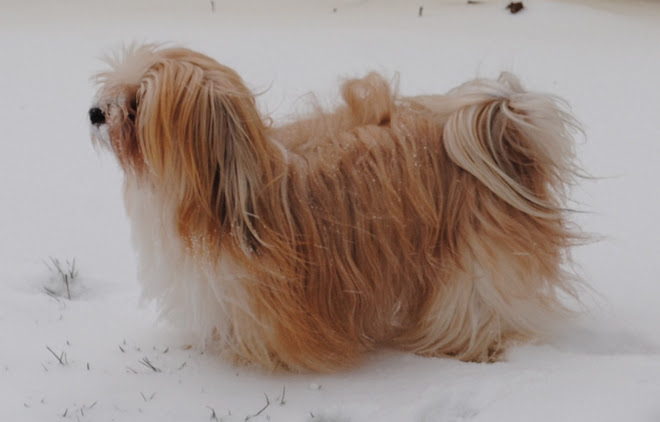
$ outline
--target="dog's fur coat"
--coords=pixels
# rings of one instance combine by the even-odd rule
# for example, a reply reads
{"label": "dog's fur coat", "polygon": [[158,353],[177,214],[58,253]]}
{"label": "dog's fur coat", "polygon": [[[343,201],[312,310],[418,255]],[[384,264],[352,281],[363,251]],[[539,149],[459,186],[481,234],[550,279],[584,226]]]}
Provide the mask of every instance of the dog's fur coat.
{"label": "dog's fur coat", "polygon": [[573,278],[563,270],[569,248],[579,236],[567,220],[565,191],[574,176],[572,131],[575,123],[554,97],[526,92],[512,75],[504,74],[496,81],[475,79],[444,95],[400,98],[382,76],[374,73],[342,84],[343,105],[331,112],[319,112],[285,126],[273,126],[257,112],[254,96],[234,71],[199,53],[180,48],[147,46],[130,48],[108,62],[112,68],[96,76],[100,86],[94,111],[104,116],[93,121],[93,137],[113,150],[126,175],[126,203],[140,260],[140,273],[146,296],[156,298],[165,314],[195,329],[207,345],[213,345],[241,361],[256,362],[267,368],[328,371],[356,364],[365,353],[378,347],[390,347],[428,356],[450,356],[469,361],[492,361],[510,341],[539,336],[553,316],[565,312],[557,293],[574,293]]}

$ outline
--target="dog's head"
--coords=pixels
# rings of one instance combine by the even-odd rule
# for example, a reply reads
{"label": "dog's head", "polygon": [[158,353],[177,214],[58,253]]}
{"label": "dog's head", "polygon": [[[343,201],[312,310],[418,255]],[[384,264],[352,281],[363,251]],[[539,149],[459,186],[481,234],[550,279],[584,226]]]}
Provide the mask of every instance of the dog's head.
{"label": "dog's head", "polygon": [[93,141],[112,150],[127,175],[143,180],[179,205],[179,221],[183,232],[213,230],[212,225],[222,225],[222,220],[248,213],[245,195],[239,199],[237,195],[246,191],[250,181],[260,177],[264,153],[260,149],[264,144],[265,130],[263,122],[255,106],[255,98],[236,72],[206,56],[184,48],[162,48],[152,45],[130,47],[105,59],[110,68],[94,77],[99,86],[97,97],[89,112]]}
{"label": "dog's head", "polygon": [[[153,45],[129,47],[105,59],[110,69],[96,75],[95,79],[99,86],[95,104],[89,111],[93,140],[112,149],[125,171],[147,171],[153,176],[162,177],[178,169],[196,172],[211,171],[207,166],[209,157],[219,157],[225,152],[231,153],[231,142],[237,139],[254,137],[261,128],[261,120],[256,111],[253,96],[236,72],[208,57],[184,48],[161,49]],[[202,179],[210,175],[197,174]]]}

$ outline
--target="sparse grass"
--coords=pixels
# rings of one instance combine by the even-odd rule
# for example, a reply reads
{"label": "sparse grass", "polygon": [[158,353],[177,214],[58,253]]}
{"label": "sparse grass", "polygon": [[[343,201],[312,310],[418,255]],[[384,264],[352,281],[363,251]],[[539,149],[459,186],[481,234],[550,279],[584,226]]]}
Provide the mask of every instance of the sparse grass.
{"label": "sparse grass", "polygon": [[[76,264],[76,260],[74,257],[71,261],[67,260],[63,263],[58,258],[50,257],[49,260],[44,262],[46,266],[53,275],[57,281],[60,281],[66,292],[65,297],[69,300],[71,300],[71,290],[72,284],[77,278],[79,273]],[[64,296],[56,288],[44,287],[44,290],[51,296],[56,298]]]}
{"label": "sparse grass", "polygon": [[156,393],[155,392],[150,395],[151,396],[146,396],[144,393],[140,392],[140,393],[142,397],[145,402],[148,402],[154,399]]}
{"label": "sparse grass", "polygon": [[[79,412],[81,417],[85,417],[85,410],[91,410],[99,402],[95,401],[90,405],[83,405],[78,409],[73,411],[73,415],[71,416],[75,415],[76,419],[76,420],[80,421],[79,417],[75,414]],[[66,408],[62,415],[61,414],[61,418],[68,418],[69,416],[69,408]]]}
{"label": "sparse grass", "polygon": [[143,359],[138,362],[155,372],[161,372],[161,370],[152,364],[150,360],[146,357],[143,358]]}
{"label": "sparse grass", "polygon": [[85,415],[84,412],[86,409],[89,410],[93,408],[97,403],[97,401],[96,401],[91,404],[92,405],[86,406],[88,405],[83,405],[79,410],[81,414],[84,418]]}

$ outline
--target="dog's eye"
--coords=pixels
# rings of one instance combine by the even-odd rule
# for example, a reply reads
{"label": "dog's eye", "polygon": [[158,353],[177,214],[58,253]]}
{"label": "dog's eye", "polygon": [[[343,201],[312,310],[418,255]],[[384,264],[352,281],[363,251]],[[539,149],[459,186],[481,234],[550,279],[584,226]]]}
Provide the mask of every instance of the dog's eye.
{"label": "dog's eye", "polygon": [[137,110],[137,103],[136,99],[133,99],[129,104],[129,110],[128,117],[133,123],[135,120],[135,114]]}

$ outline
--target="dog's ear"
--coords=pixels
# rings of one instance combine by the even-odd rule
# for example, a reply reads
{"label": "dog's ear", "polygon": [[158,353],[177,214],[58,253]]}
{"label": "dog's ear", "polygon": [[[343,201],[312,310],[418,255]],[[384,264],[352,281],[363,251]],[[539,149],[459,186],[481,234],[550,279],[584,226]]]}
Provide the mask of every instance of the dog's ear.
{"label": "dog's ear", "polygon": [[191,239],[209,235],[220,235],[230,228],[245,233],[255,233],[252,220],[255,189],[251,186],[262,180],[265,141],[264,126],[255,106],[255,98],[234,71],[204,57],[182,57],[158,60],[146,73],[138,92],[138,114],[136,118],[138,140],[147,165],[158,186],[166,187],[175,202],[179,204],[178,217],[179,230],[184,238]]}

